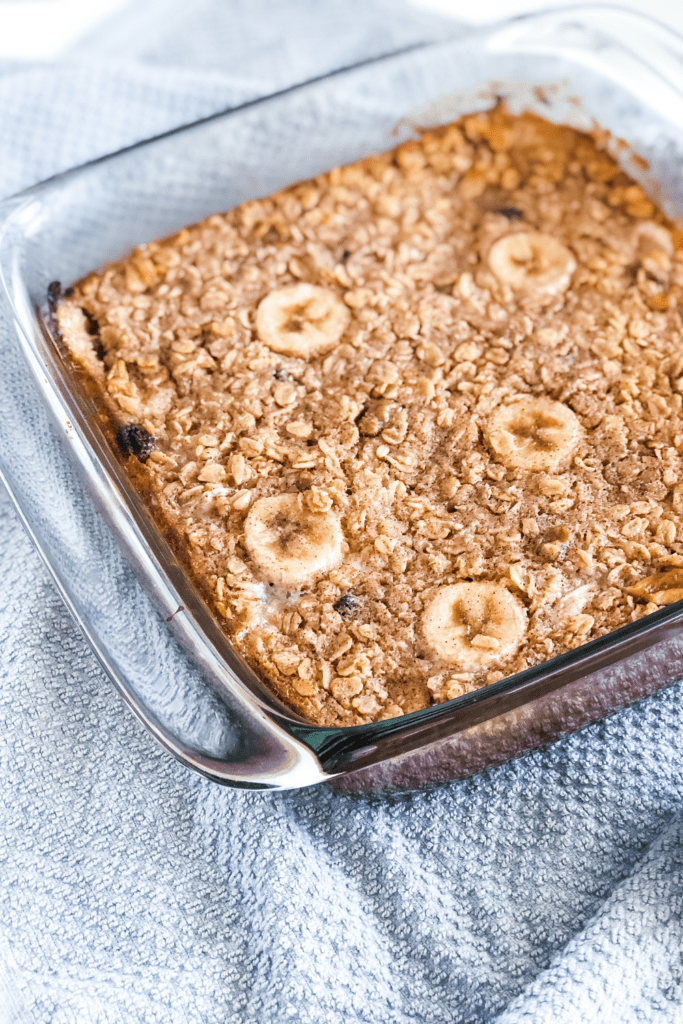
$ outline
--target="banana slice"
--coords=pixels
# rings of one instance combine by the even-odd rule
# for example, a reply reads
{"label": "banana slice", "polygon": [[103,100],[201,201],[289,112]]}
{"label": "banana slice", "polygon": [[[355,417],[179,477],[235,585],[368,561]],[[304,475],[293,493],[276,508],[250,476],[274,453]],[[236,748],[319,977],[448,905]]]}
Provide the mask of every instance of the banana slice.
{"label": "banana slice", "polygon": [[286,355],[307,359],[323,354],[335,346],[347,327],[350,316],[349,310],[339,297],[329,289],[307,283],[299,283],[277,289],[265,297],[258,306],[256,317],[256,327],[259,338],[273,351]]}
{"label": "banana slice", "polygon": [[422,615],[423,634],[432,651],[446,663],[466,669],[478,669],[507,658],[517,650],[526,630],[526,611],[520,602],[504,587],[490,582],[464,582],[440,588],[428,604]]}
{"label": "banana slice", "polygon": [[581,437],[581,426],[573,411],[564,404],[547,397],[522,396],[510,404],[500,407],[494,412],[485,428],[485,433],[489,444],[505,466],[533,471],[554,471],[570,459]]}
{"label": "banana slice", "polygon": [[244,528],[245,545],[253,561],[268,580],[289,587],[297,587],[311,582],[315,577],[340,565],[343,560],[343,533],[337,517],[331,512],[316,513],[305,508],[299,494],[284,494],[258,499],[253,505],[246,518]]}
{"label": "banana slice", "polygon": [[514,290],[529,293],[548,295],[556,295],[566,290],[576,267],[574,256],[567,247],[550,235],[538,232],[521,232],[502,236],[491,248],[488,259],[491,270],[502,283],[510,285]]}

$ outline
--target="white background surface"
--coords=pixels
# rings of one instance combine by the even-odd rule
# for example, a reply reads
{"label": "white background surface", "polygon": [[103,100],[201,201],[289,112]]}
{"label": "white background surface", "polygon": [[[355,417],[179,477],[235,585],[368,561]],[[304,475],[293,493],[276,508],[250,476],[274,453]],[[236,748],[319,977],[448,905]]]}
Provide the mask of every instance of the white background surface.
{"label": "white background surface", "polygon": [[124,7],[130,0],[0,0],[0,57],[24,59],[49,59],[62,53],[81,36],[104,20],[113,12]]}
{"label": "white background surface", "polygon": [[[0,0],[0,58],[47,60],[62,54],[83,35],[105,22],[108,16],[127,5],[132,0]],[[542,3],[531,0],[470,0],[407,0],[415,7],[419,7],[466,22],[482,23],[542,8],[568,6],[561,0],[546,0]],[[683,34],[683,0],[622,0],[621,6],[627,6],[650,14],[675,27]],[[285,4],[288,0],[272,0]]]}

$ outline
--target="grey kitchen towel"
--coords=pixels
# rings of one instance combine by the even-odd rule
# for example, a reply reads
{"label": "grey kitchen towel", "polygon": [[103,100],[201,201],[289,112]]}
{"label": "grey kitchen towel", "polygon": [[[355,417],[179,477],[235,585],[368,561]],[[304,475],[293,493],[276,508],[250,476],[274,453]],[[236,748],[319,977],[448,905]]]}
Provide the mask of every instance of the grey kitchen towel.
{"label": "grey kitchen towel", "polygon": [[[342,795],[323,789],[271,794],[222,789],[186,771],[160,750],[125,709],[65,611],[3,491],[0,502],[0,1024],[352,1024],[409,1024],[561,1024],[683,1021],[683,719],[680,684],[550,747],[478,776],[425,793],[381,799]],[[375,53],[456,31],[458,27],[388,0],[201,0],[141,0],[55,65],[0,65],[0,192],[5,195],[65,167],[224,107]]]}

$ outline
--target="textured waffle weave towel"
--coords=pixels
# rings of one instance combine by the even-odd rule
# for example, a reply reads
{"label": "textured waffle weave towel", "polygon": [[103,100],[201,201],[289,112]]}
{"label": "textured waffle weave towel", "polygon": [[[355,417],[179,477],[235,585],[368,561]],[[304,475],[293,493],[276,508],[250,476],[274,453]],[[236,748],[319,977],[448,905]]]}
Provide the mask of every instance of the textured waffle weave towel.
{"label": "textured waffle weave towel", "polygon": [[[683,1018],[683,771],[680,684],[555,745],[472,779],[421,794],[380,801],[340,795],[321,789],[271,795],[222,789],[184,770],[154,744],[123,706],[69,619],[4,494],[0,498],[0,773],[0,1024],[352,1024],[468,1024],[681,1022]],[[226,0],[222,3],[145,0],[58,66],[0,66],[0,189],[5,195],[55,171],[249,97],[454,27],[386,0]]]}

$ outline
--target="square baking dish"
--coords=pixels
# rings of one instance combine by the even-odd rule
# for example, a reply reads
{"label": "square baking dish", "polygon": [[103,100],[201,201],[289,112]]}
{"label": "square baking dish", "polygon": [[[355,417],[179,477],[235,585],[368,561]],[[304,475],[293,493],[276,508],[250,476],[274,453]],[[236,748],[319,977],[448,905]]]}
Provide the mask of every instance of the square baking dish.
{"label": "square baking dish", "polygon": [[543,664],[453,700],[399,718],[364,726],[326,729],[309,724],[281,703],[235,652],[132,487],[111,447],[102,415],[60,341],[46,297],[52,281],[66,285],[146,241],[170,235],[182,226],[412,138],[416,127],[434,127],[504,99],[515,114],[527,110],[586,131],[597,123],[612,134],[614,155],[672,217],[683,215],[683,40],[648,18],[611,7],[584,6],[519,18],[452,41],[423,45],[359,65],[192,124],[50,179],[3,203],[0,209],[0,299],[9,329],[1,339],[3,367],[0,391],[4,435],[0,471],[26,525],[76,620],[126,701],[155,737],[186,765],[223,784],[254,788],[291,788],[332,780],[337,787],[359,790],[410,788],[463,776],[542,744],[650,693],[683,675],[683,605],[677,603]]}

